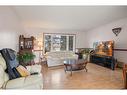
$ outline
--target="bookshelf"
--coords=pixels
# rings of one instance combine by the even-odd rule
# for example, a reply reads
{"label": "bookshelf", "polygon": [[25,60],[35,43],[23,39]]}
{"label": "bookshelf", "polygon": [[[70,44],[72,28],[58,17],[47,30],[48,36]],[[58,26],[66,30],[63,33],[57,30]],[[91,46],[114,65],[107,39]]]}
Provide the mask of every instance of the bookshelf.
{"label": "bookshelf", "polygon": [[32,36],[29,38],[24,37],[24,35],[20,35],[19,38],[19,52],[32,52],[32,51],[34,47],[34,37]]}

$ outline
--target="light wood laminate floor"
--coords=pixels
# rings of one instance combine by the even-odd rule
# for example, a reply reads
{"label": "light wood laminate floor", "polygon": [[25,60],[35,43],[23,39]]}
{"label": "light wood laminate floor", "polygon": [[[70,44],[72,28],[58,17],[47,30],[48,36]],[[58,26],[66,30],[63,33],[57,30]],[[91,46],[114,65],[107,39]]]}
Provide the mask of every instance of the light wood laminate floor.
{"label": "light wood laminate floor", "polygon": [[44,89],[123,89],[124,87],[123,81],[122,70],[118,68],[114,71],[110,69],[94,64],[90,63],[87,64],[88,72],[86,72],[83,70],[78,71],[74,71],[72,74],[72,76],[70,76],[70,72],[65,73],[64,70],[64,66],[52,67],[48,68],[47,65],[42,65],[43,79],[44,85]]}

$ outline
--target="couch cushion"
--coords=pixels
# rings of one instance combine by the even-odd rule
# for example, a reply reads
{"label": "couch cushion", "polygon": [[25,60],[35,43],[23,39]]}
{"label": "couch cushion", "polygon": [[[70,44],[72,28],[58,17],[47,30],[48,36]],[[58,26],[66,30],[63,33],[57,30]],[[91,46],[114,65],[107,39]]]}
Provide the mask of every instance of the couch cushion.
{"label": "couch cushion", "polygon": [[27,77],[26,76],[25,82],[24,80],[25,85],[38,84],[42,84],[43,80],[42,79],[42,74],[40,73],[41,74],[31,75]]}
{"label": "couch cushion", "polygon": [[41,73],[41,65],[35,64],[37,65],[26,66],[27,70],[31,73],[32,73],[36,72]]}
{"label": "couch cushion", "polygon": [[36,74],[38,75],[32,75],[25,77],[23,77],[15,79],[8,81],[6,85],[6,89],[23,89],[27,87],[31,86],[31,87],[35,85],[41,85],[42,83],[42,75],[40,74]]}

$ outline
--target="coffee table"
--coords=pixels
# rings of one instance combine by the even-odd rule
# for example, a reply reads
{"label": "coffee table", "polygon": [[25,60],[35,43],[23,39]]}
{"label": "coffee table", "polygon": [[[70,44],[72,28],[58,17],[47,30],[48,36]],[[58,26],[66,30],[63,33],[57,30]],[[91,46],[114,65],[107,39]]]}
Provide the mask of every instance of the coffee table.
{"label": "coffee table", "polygon": [[65,58],[64,63],[65,68],[64,69],[66,74],[66,71],[70,71],[71,73],[71,77],[72,75],[72,71],[83,70],[83,69],[87,72],[88,71],[86,67],[86,66],[88,62],[84,59],[77,59],[79,60],[73,59],[66,59]]}

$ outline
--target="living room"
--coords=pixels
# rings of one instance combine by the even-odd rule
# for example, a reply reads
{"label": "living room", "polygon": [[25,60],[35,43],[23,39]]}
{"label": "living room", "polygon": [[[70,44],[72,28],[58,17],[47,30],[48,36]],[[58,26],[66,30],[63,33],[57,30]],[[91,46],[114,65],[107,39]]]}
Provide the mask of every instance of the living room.
{"label": "living room", "polygon": [[[126,73],[125,69],[127,59],[126,58],[127,54],[126,53],[127,49],[126,45],[127,35],[126,31],[127,27],[127,12],[126,14],[127,6],[0,6],[0,36],[1,34],[0,41],[0,50],[3,50],[3,48],[9,48],[13,50],[17,53],[22,49],[22,46],[19,39],[21,37],[27,38],[34,37],[34,42],[32,52],[36,57],[34,59],[34,64],[27,66],[27,69],[33,68],[36,72],[32,72],[33,76],[36,76],[36,84],[35,81],[29,81],[33,78],[27,80],[30,84],[19,84],[15,86],[12,86],[11,82],[6,83],[5,88],[1,86],[1,89],[119,89],[117,90],[125,89],[127,86],[125,77],[123,71]],[[107,47],[111,48],[111,56],[109,51],[104,59],[98,59],[100,64],[93,64],[91,55],[96,51],[94,47],[94,42],[101,43],[98,45],[107,45]],[[76,69],[72,66],[64,63],[75,63],[74,59],[79,64],[83,58],[83,70],[80,65],[77,71],[77,65]],[[106,60],[106,58],[111,58],[111,63],[109,67],[103,66],[103,62],[101,60]],[[0,63],[0,66],[3,65],[3,63]],[[38,73],[42,75],[37,76],[37,75]],[[29,78],[31,76],[24,76]],[[82,55],[82,51],[85,52]],[[68,71],[68,66],[70,66]],[[12,79],[7,81],[12,81]]]}

